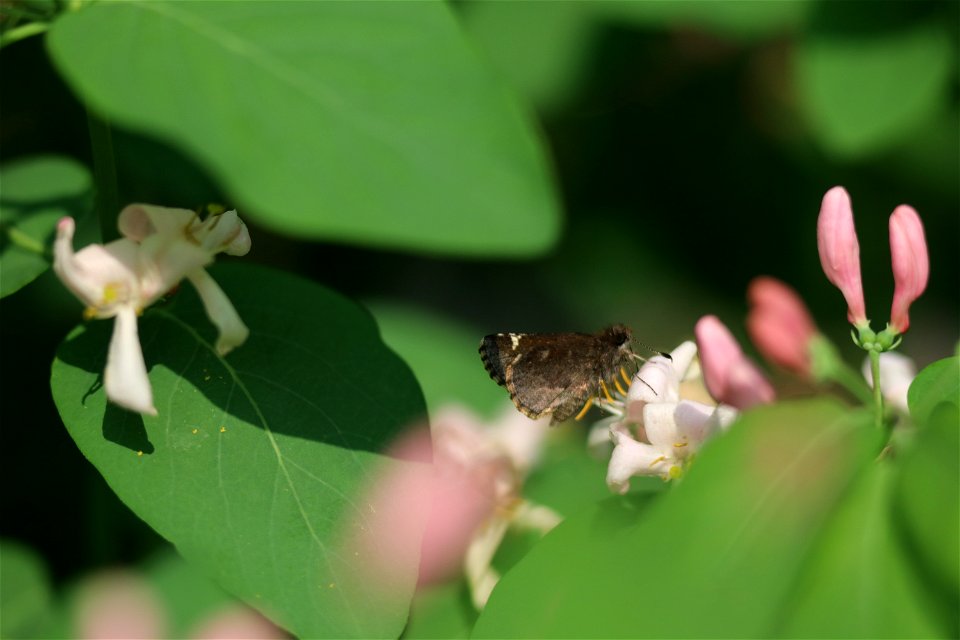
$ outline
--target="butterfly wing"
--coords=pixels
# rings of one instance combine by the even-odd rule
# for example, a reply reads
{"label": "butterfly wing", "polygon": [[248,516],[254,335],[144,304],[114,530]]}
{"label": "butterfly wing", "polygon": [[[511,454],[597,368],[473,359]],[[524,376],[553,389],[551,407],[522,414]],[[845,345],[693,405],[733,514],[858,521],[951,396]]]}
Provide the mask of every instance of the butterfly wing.
{"label": "butterfly wing", "polygon": [[496,334],[483,338],[480,349],[481,357],[491,378],[507,388],[514,403],[523,414],[533,419],[552,414],[552,423],[561,422],[577,412],[595,388],[596,382],[592,370],[584,370],[584,362],[591,362],[591,357],[597,349],[596,337],[586,334]]}

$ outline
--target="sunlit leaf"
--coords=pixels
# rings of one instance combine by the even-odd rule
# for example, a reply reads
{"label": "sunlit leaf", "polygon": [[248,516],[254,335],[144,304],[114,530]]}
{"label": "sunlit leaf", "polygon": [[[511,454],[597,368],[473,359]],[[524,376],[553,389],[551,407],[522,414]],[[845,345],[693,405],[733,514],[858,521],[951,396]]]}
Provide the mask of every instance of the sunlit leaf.
{"label": "sunlit leaf", "polygon": [[918,374],[912,383],[908,391],[908,404],[912,418],[916,423],[923,425],[928,421],[931,411],[939,404],[943,402],[952,403],[956,408],[960,403],[960,358],[954,357],[942,359],[929,365]]}
{"label": "sunlit leaf", "polygon": [[71,436],[117,494],[140,517],[177,546],[181,555],[285,628],[303,637],[377,637],[398,635],[403,627],[416,576],[417,549],[398,549],[394,575],[371,580],[369,560],[354,543],[364,535],[370,509],[359,492],[385,459],[378,453],[397,430],[423,418],[426,410],[418,387],[407,366],[382,344],[372,318],[362,308],[333,292],[303,280],[260,268],[222,265],[212,271],[252,331],[247,343],[222,359],[213,348],[214,332],[190,286],[184,285],[168,305],[150,309],[140,320],[140,334],[159,416],[143,417],[106,404],[100,380],[111,328],[108,321],[97,321],[76,329],[60,347],[51,376],[54,399]]}
{"label": "sunlit leaf", "polygon": [[456,254],[524,254],[545,251],[557,238],[559,216],[544,153],[529,120],[507,94],[499,79],[472,53],[445,3],[437,2],[156,2],[94,3],[59,19],[47,39],[53,60],[82,101],[116,124],[168,141],[200,161],[254,218],[276,229],[299,236]]}

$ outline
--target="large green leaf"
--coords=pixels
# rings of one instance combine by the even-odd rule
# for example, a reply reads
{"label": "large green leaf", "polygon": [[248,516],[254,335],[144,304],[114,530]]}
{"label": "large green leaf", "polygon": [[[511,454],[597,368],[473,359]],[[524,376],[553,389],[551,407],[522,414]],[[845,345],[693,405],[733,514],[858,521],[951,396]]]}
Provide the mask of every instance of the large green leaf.
{"label": "large green leaf", "polygon": [[0,169],[0,233],[0,298],[13,293],[31,282],[49,268],[51,263],[50,248],[51,240],[57,221],[64,216],[76,217],[86,212],[91,185],[88,171],[75,160],[59,156],[36,156],[10,163]]}
{"label": "large green leaf", "polygon": [[46,569],[41,559],[33,552],[20,544],[4,539],[0,544],[0,639],[18,639],[40,637],[45,629],[52,610],[52,597]]}
{"label": "large green leaf", "polygon": [[185,285],[166,307],[149,309],[140,322],[140,333],[159,416],[144,417],[107,405],[100,383],[111,324],[100,320],[75,330],[59,349],[51,377],[54,399],[68,430],[81,449],[130,508],[224,586],[299,636],[356,637],[397,636],[403,627],[416,576],[417,549],[399,549],[395,575],[384,576],[381,585],[369,578],[370,562],[356,542],[384,532],[366,532],[369,508],[360,492],[386,458],[376,454],[397,430],[424,416],[426,410],[418,387],[407,366],[382,344],[372,318],[361,307],[326,289],[288,275],[259,268],[223,265],[213,272],[251,330],[249,341],[224,359],[213,348],[214,332],[190,286]]}
{"label": "large green leaf", "polygon": [[934,609],[921,587],[921,581],[910,565],[910,558],[899,542],[891,517],[891,505],[896,473],[889,461],[884,460],[870,466],[840,507],[836,515],[820,536],[820,544],[805,565],[799,585],[786,608],[790,611],[777,635],[792,637],[897,638],[925,638],[943,636],[946,629],[938,629],[931,614]]}
{"label": "large green leaf", "polygon": [[[914,438],[898,456],[899,472],[896,490],[896,503],[899,525],[916,557],[923,574],[930,600],[940,604],[944,612],[943,618],[951,627],[951,635],[955,637],[960,633],[960,550],[957,545],[960,538],[960,414],[955,402],[942,402],[928,411],[924,421],[918,425]],[[956,357],[943,362],[952,362],[956,367]]]}
{"label": "large green leaf", "polygon": [[474,637],[753,637],[771,634],[814,536],[843,495],[853,475],[876,450],[868,416],[827,401],[787,403],[750,412],[725,435],[702,451],[688,475],[666,495],[630,494],[630,499],[614,498],[591,511],[569,518],[551,533],[499,583],[476,625]]}
{"label": "large green leaf", "polygon": [[922,425],[927,422],[934,407],[943,402],[951,403],[956,407],[960,408],[960,358],[954,356],[939,360],[925,367],[915,378],[908,391],[908,405],[912,419],[917,424]]}
{"label": "large green leaf", "polygon": [[52,59],[82,100],[116,123],[168,141],[197,158],[228,187],[240,205],[254,217],[274,228],[302,236],[439,252],[510,255],[544,251],[558,236],[558,207],[542,149],[530,123],[496,78],[472,53],[444,2],[156,2],[98,3],[64,17],[53,26],[48,39]]}
{"label": "large green leaf", "polygon": [[839,155],[857,157],[880,151],[906,139],[927,121],[945,109],[956,56],[955,46],[948,32],[938,24],[903,25],[867,34],[850,32],[814,31],[802,41],[795,56],[799,96],[814,133],[828,150]]}
{"label": "large green leaf", "polygon": [[374,302],[369,306],[381,329],[384,341],[410,365],[423,389],[428,408],[433,413],[444,405],[453,404],[465,405],[489,419],[505,406],[512,406],[504,389],[496,385],[485,371],[478,352],[482,334],[451,319],[411,307],[385,302]]}

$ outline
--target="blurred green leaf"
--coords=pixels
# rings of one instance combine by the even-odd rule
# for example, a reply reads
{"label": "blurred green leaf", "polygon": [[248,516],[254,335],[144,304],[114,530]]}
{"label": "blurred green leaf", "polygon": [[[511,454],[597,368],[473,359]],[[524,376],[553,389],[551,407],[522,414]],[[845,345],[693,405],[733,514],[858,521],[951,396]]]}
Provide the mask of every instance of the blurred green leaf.
{"label": "blurred green leaf", "polygon": [[576,2],[482,2],[467,2],[461,5],[463,21],[468,32],[484,49],[486,55],[515,88],[540,109],[547,111],[561,107],[588,71],[590,37],[597,29],[596,8],[592,3]]}
{"label": "blurred green leaf", "polygon": [[960,551],[957,544],[960,539],[960,417],[956,403],[942,402],[926,413],[926,420],[918,426],[914,439],[898,458],[899,473],[896,491],[896,507],[904,533],[921,566],[929,599],[943,607],[943,617],[952,637],[960,633]]}
{"label": "blurred green leaf", "polygon": [[64,216],[78,217],[86,212],[91,185],[89,173],[84,166],[69,158],[58,156],[34,156],[4,165],[0,170],[1,189],[0,198],[0,298],[10,295],[31,282],[51,266],[50,248],[57,221]]}
{"label": "blurred green leaf", "polygon": [[868,34],[830,31],[813,31],[799,44],[796,55],[796,68],[799,96],[814,133],[828,150],[840,156],[861,157],[887,148],[908,138],[928,120],[941,112],[946,103],[957,52],[949,34],[940,24],[905,25]]}
{"label": "blurred green leaf", "polygon": [[348,2],[161,2],[97,3],[60,18],[47,39],[53,61],[83,101],[115,123],[167,140],[196,157],[231,190],[242,207],[260,222],[293,235],[407,249],[475,255],[516,255],[542,252],[553,244],[559,231],[557,203],[543,150],[529,120],[492,72],[478,62],[444,3]]}
{"label": "blurred green leaf", "polygon": [[368,305],[379,325],[384,342],[408,363],[419,381],[431,414],[446,404],[462,404],[489,419],[510,402],[507,393],[490,379],[481,362],[478,349],[482,335],[478,332],[447,318],[421,310],[386,302],[373,302]]}
{"label": "blurred green leaf", "polygon": [[867,413],[851,411],[835,402],[825,400],[782,404],[749,412],[728,433],[704,449],[686,478],[646,509],[649,493],[612,500],[589,512],[566,519],[501,580],[477,623],[473,637],[749,637],[769,635],[777,625],[797,574],[806,562],[811,542],[842,498],[855,472],[872,458],[876,444]]}
{"label": "blurred green leaf", "polygon": [[204,619],[236,601],[193,565],[187,562],[170,548],[150,558],[143,566],[146,577],[164,603],[168,618],[168,627],[171,637],[187,637]]}
{"label": "blurred green leaf", "polygon": [[149,309],[140,322],[140,334],[159,417],[142,417],[107,404],[100,382],[111,328],[109,322],[97,321],[76,329],[59,348],[50,379],[55,402],[71,436],[113,489],[132,510],[177,547],[182,556],[216,578],[221,585],[296,634],[311,637],[368,637],[400,634],[416,578],[418,549],[398,548],[394,574],[370,581],[368,560],[355,546],[365,530],[368,508],[358,492],[386,460],[377,454],[400,428],[423,419],[426,410],[417,384],[406,365],[382,344],[372,317],[355,303],[310,282],[262,268],[220,264],[213,273],[252,332],[248,342],[224,359],[213,348],[215,332],[191,287],[183,286],[169,306]]}
{"label": "blurred green leaf", "polygon": [[752,0],[725,0],[721,2],[710,0],[696,0],[680,2],[665,0],[643,1],[645,2],[628,1],[596,3],[598,9],[609,15],[639,24],[672,29],[686,29],[695,28],[724,37],[748,40],[774,35],[801,27],[806,20],[812,4],[809,0],[799,0],[788,2],[759,2]]}
{"label": "blurred green leaf", "polygon": [[908,405],[912,419],[919,425],[926,424],[934,407],[943,402],[951,403],[955,406],[960,405],[960,358],[955,356],[938,360],[924,368],[915,378],[908,391]]}
{"label": "blurred green leaf", "polygon": [[17,639],[41,637],[47,627],[47,619],[52,609],[52,598],[46,569],[42,560],[31,550],[17,543],[4,539],[0,543],[0,639]]}
{"label": "blurred green leaf", "polygon": [[868,468],[839,508],[836,515],[819,536],[818,546],[804,566],[799,584],[787,606],[789,612],[776,635],[790,637],[897,638],[926,638],[943,636],[945,629],[938,629],[931,615],[932,608],[903,548],[899,543],[891,518],[891,501],[896,475],[893,466],[886,461],[879,461]]}
{"label": "blurred green leaf", "polygon": [[414,600],[410,615],[410,621],[402,636],[403,640],[435,639],[457,639],[470,637],[470,630],[476,618],[476,614],[467,592],[465,583],[460,579],[444,584],[420,590]]}

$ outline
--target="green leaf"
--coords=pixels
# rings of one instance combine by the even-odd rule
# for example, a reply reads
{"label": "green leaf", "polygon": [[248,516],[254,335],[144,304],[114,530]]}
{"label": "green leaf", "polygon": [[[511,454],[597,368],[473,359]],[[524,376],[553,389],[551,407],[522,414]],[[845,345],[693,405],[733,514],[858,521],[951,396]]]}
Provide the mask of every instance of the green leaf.
{"label": "green leaf", "polygon": [[166,550],[148,559],[143,568],[145,576],[157,593],[167,611],[168,629],[171,637],[191,637],[190,633],[203,623],[204,619],[236,602],[211,580],[194,566],[184,560],[172,550]]}
{"label": "green leaf", "polygon": [[471,2],[462,4],[464,24],[468,32],[484,49],[487,56],[515,88],[541,109],[550,110],[562,106],[589,71],[591,37],[599,28],[594,4],[580,2]]}
{"label": "green leaf", "polygon": [[[902,531],[918,560],[930,598],[942,608],[944,622],[951,627],[950,636],[956,637],[960,632],[960,551],[957,544],[960,539],[960,437],[960,417],[956,403],[942,402],[926,414],[926,420],[919,425],[914,439],[897,458],[899,473],[896,491],[896,506]],[[940,363],[936,363],[923,371],[922,375]]]}
{"label": "green leaf", "polygon": [[48,42],[52,59],[84,103],[120,125],[166,140],[191,154],[219,178],[252,217],[276,229],[299,236],[428,251],[480,255],[516,255],[542,252],[553,244],[559,232],[557,203],[543,150],[529,120],[507,94],[498,78],[481,64],[464,39],[446,4],[438,2],[154,2],[98,3],[60,18],[50,31]]}
{"label": "green leaf", "polygon": [[796,54],[796,70],[800,98],[814,133],[829,151],[845,157],[862,157],[885,149],[907,139],[927,121],[946,108],[956,53],[949,33],[939,24],[901,25],[894,28],[867,34],[815,31],[801,42]]}
{"label": "green leaf", "polygon": [[373,302],[369,306],[379,325],[385,342],[406,361],[414,372],[423,390],[428,408],[433,416],[440,407],[449,404],[465,405],[489,419],[506,406],[512,406],[505,390],[494,383],[484,369],[478,351],[481,335],[479,331],[467,327],[447,318],[422,310],[387,302]]}
{"label": "green leaf", "polygon": [[0,638],[18,639],[40,637],[47,625],[47,618],[52,608],[52,600],[47,572],[43,562],[35,553],[20,544],[3,539],[0,543]]}
{"label": "green leaf", "polygon": [[371,581],[368,554],[358,542],[384,532],[364,532],[369,507],[360,491],[387,459],[377,454],[399,429],[424,417],[426,411],[419,388],[406,365],[382,344],[371,316],[354,303],[329,290],[294,277],[256,267],[223,264],[212,271],[252,332],[247,343],[222,359],[212,347],[216,335],[191,287],[184,285],[168,306],[148,309],[139,328],[159,417],[143,417],[106,404],[100,381],[111,329],[110,322],[96,321],[75,330],[59,348],[51,376],[54,399],[71,436],[121,499],[137,514],[224,587],[300,637],[395,637],[402,630],[416,577],[418,549],[398,548],[394,574]]}
{"label": "green leaf", "polygon": [[956,407],[960,401],[960,358],[954,356],[937,361],[924,368],[915,378],[908,391],[908,405],[911,416],[916,424],[921,425],[927,422],[934,407],[943,402],[951,403]]}
{"label": "green leaf", "polygon": [[403,633],[402,640],[469,638],[471,628],[477,616],[465,584],[461,579],[449,583],[420,590],[414,600],[410,615],[410,623]]}
{"label": "green leaf", "polygon": [[807,19],[812,3],[807,0],[797,0],[790,2],[758,2],[750,0],[727,0],[720,2],[709,0],[690,0],[682,2],[610,2],[598,3],[598,8],[613,16],[639,24],[669,29],[697,29],[729,38],[747,41],[778,34],[799,28]]}
{"label": "green leaf", "polygon": [[10,295],[31,282],[51,266],[50,248],[57,221],[64,216],[78,217],[86,213],[89,202],[91,183],[87,169],[70,158],[55,156],[36,156],[7,164],[0,168],[0,180],[3,186],[0,196],[0,290],[0,298]]}
{"label": "green leaf", "polygon": [[867,413],[853,413],[831,400],[786,403],[749,412],[728,432],[702,451],[685,479],[655,501],[650,494],[633,494],[608,501],[593,510],[567,519],[501,580],[475,626],[474,637],[752,637],[769,635],[779,620],[795,576],[803,567],[810,542],[842,497],[854,473],[875,454],[876,444]]}
{"label": "green leaf", "polygon": [[790,637],[897,638],[926,638],[943,636],[946,630],[938,628],[931,614],[932,608],[896,534],[891,516],[892,494],[896,477],[895,468],[885,460],[870,466],[843,502],[834,518],[821,534],[817,548],[805,565],[799,586],[788,602],[789,613],[777,635]]}

